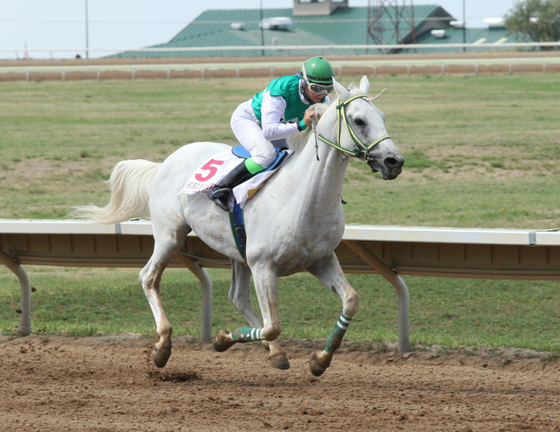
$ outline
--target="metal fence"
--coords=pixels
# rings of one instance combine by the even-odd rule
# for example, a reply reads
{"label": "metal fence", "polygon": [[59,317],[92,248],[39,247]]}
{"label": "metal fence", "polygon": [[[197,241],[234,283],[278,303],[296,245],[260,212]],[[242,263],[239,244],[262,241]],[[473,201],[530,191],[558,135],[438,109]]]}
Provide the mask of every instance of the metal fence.
{"label": "metal fence", "polygon": [[[551,231],[433,228],[347,225],[342,241],[335,251],[345,273],[380,274],[396,289],[398,302],[398,318],[399,352],[410,351],[409,331],[409,295],[407,285],[400,275],[466,278],[560,280],[560,232]],[[143,267],[150,257],[153,249],[152,224],[146,221],[129,222],[107,225],[75,220],[0,220],[0,262],[16,274],[20,282],[22,315],[20,325],[20,333],[31,333],[31,281],[22,265],[38,265],[80,267]],[[228,268],[230,262],[227,257],[210,248],[191,232],[181,251],[169,265],[173,267],[187,267],[199,279],[202,288],[201,337],[205,340],[210,339],[212,308],[212,283],[204,268]]]}
{"label": "metal fence", "polygon": [[540,50],[549,48],[555,50],[560,49],[560,41],[556,42],[494,43],[471,43],[407,44],[381,45],[370,44],[364,45],[279,45],[245,46],[190,47],[156,48],[73,48],[47,49],[1,49],[0,53],[12,53],[16,59],[25,58],[31,53],[50,53],[51,58],[55,58],[54,54],[61,53],[84,53],[88,54],[118,55],[124,53],[144,53],[148,56],[154,56],[154,54],[161,53],[168,57],[170,53],[195,53],[205,52],[214,53],[218,57],[221,53],[234,51],[241,52],[252,52],[256,56],[265,55],[277,55],[281,53],[285,55],[301,55],[306,52],[325,53],[332,55],[338,55],[353,52],[357,54],[382,52],[400,50],[406,50],[413,53],[415,49],[422,50],[455,49],[459,52],[474,50],[478,51],[485,50],[491,51],[496,50]]}

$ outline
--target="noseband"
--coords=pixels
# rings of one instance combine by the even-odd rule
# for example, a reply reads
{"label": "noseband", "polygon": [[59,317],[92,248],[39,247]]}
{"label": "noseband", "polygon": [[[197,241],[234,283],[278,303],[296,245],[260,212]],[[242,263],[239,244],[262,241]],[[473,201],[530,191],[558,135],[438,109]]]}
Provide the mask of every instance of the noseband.
{"label": "noseband", "polygon": [[353,150],[346,149],[338,144],[333,142],[318,134],[316,128],[314,131],[315,135],[323,142],[337,149],[346,155],[353,156],[365,162],[371,160],[368,153],[374,146],[383,141],[391,137],[387,135],[381,137],[369,145],[363,143],[354,132],[347,118],[346,107],[352,101],[363,98],[368,98],[365,94],[360,95],[354,96],[342,102],[338,98],[336,108],[337,112],[338,134],[337,140],[339,144],[341,141],[342,123],[344,123],[347,131],[352,140],[354,148]]}

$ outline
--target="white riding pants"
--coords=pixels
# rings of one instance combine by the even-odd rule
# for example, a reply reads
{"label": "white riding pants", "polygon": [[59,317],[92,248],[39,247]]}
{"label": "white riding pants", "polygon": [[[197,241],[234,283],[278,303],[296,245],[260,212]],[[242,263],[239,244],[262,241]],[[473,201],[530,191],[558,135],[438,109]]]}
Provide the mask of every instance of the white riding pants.
{"label": "white riding pants", "polygon": [[264,168],[268,168],[273,163],[276,158],[276,148],[287,147],[286,140],[282,139],[273,141],[269,141],[264,138],[260,123],[254,114],[251,104],[251,99],[239,105],[232,115],[230,124],[233,131],[240,144],[251,154],[253,161]]}

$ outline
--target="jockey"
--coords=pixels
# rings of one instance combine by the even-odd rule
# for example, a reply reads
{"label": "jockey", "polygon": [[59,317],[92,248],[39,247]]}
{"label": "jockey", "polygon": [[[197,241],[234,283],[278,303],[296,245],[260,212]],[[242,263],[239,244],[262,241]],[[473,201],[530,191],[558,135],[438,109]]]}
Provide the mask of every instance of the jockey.
{"label": "jockey", "polygon": [[329,102],[328,93],[332,91],[334,71],[330,63],[322,57],[314,57],[305,61],[299,74],[280,77],[270,82],[264,91],[256,94],[251,99],[240,104],[231,117],[231,127],[240,144],[250,153],[251,157],[238,165],[206,195],[225,211],[231,211],[228,202],[233,188],[272,165],[276,158],[276,150],[288,147],[285,139],[310,127],[314,109],[313,105],[320,102]]}

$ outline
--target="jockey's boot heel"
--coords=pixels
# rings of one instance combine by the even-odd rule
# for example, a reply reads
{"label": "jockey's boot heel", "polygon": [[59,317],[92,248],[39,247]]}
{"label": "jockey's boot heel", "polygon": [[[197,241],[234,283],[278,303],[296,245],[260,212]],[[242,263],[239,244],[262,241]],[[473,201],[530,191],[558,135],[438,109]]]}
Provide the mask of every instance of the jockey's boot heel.
{"label": "jockey's boot heel", "polygon": [[211,200],[223,210],[229,212],[232,210],[229,204],[231,194],[234,187],[253,177],[255,175],[250,173],[245,164],[245,161],[239,164],[231,171],[207,193],[207,197]]}
{"label": "jockey's boot heel", "polygon": [[207,197],[211,200],[223,210],[227,212],[231,212],[231,208],[229,206],[229,201],[232,190],[228,188],[219,188],[217,185],[208,192]]}

